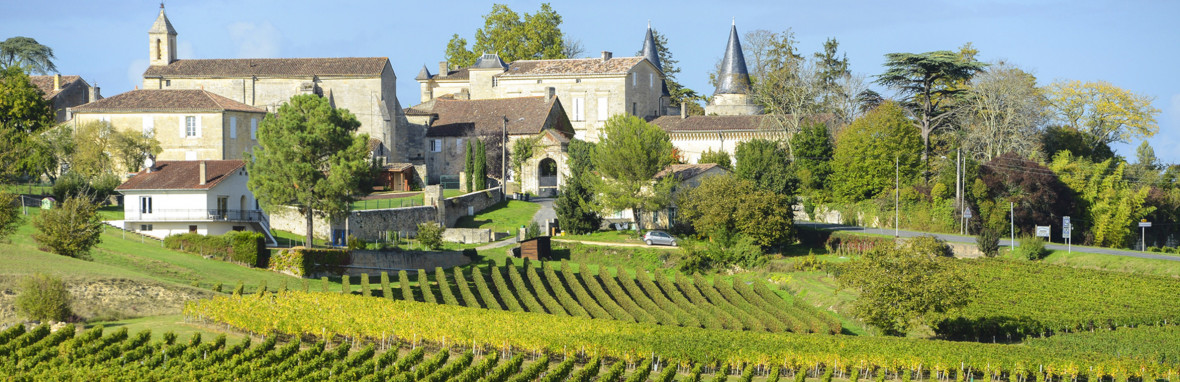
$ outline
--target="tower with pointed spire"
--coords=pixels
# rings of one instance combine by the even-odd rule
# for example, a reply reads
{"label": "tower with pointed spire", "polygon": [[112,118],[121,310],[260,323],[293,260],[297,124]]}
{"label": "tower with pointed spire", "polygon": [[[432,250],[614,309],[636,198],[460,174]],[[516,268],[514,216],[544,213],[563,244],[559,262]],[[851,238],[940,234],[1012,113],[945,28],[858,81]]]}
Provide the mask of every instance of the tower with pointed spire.
{"label": "tower with pointed spire", "polygon": [[[652,63],[662,74],[663,68],[659,56],[658,48],[656,44],[652,28],[649,21],[643,45],[640,56]],[[665,78],[660,80],[661,84],[661,92],[659,112],[660,115],[665,114],[664,110],[670,103],[670,95]]]}
{"label": "tower with pointed spire", "polygon": [[711,102],[705,107],[706,115],[755,115],[761,113],[761,108],[753,103],[751,87],[748,72],[735,22],[731,27],[729,38],[717,80],[717,84]]}
{"label": "tower with pointed spire", "polygon": [[151,66],[165,66],[177,60],[176,47],[176,39],[177,33],[166,16],[163,3],[161,3],[159,15],[149,31],[149,61]]}

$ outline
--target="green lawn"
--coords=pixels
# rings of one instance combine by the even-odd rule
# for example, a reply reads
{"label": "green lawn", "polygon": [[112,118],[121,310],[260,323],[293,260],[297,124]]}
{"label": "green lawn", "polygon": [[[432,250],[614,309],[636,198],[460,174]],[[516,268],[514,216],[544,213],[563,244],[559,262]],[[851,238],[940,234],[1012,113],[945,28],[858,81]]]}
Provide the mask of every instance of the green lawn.
{"label": "green lawn", "polygon": [[615,243],[641,243],[638,233],[634,231],[618,231],[613,230],[609,231],[601,231],[580,235],[567,235],[555,237],[559,239],[563,239],[585,241],[608,242]]}
{"label": "green lawn", "polygon": [[[291,232],[279,230],[272,230],[272,234],[276,239],[278,247],[286,247],[301,246],[306,243],[306,238],[302,235],[297,235]],[[314,245],[327,246],[327,241],[319,238],[314,238]]]}
{"label": "green lawn", "polygon": [[1102,254],[1076,252],[1070,253],[1066,251],[1056,250],[1041,261],[1047,263],[1055,264],[1078,268],[1096,269],[1173,277],[1180,277],[1180,261],[1150,259]]}
{"label": "green lawn", "polygon": [[45,194],[47,195],[52,193],[52,186],[48,184],[0,184],[0,190],[15,194],[21,194],[40,195]]}
{"label": "green lawn", "polygon": [[203,341],[211,341],[218,336],[225,335],[228,342],[237,343],[246,337],[243,333],[224,330],[212,325],[204,325],[193,322],[186,322],[182,315],[167,315],[143,317],[124,320],[96,322],[85,324],[85,330],[100,325],[104,326],[104,333],[109,333],[125,327],[130,335],[146,330],[150,330],[152,341],[162,340],[165,333],[172,332],[177,335],[177,340],[187,342],[194,333],[200,333]]}
{"label": "green lawn", "polygon": [[[362,200],[354,201],[352,204],[352,210],[364,210],[420,206],[424,205],[425,196],[423,192],[417,192],[416,194],[399,198],[383,199]],[[444,198],[448,198],[463,195],[460,190],[454,189],[443,189]],[[405,193],[403,192],[387,192],[390,193]]]}
{"label": "green lawn", "polygon": [[496,232],[505,232],[516,233],[517,229],[530,223],[533,217],[540,208],[539,204],[515,200],[508,200],[493,205],[474,216],[465,216],[460,218],[456,224],[456,228],[489,228]]}

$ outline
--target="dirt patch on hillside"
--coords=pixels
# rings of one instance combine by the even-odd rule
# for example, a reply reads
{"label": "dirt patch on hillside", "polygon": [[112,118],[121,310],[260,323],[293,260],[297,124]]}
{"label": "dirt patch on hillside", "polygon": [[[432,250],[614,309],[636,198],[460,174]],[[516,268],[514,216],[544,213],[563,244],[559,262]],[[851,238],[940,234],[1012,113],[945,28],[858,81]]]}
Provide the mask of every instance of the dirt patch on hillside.
{"label": "dirt patch on hillside", "polygon": [[[171,314],[178,314],[183,310],[184,302],[213,296],[214,292],[193,288],[178,287],[163,284],[126,279],[105,279],[73,280],[65,279],[72,298],[71,308],[75,314],[85,320],[113,320],[144,316]],[[18,321],[15,305],[16,297],[19,292],[20,277],[0,276],[0,323],[9,323]]]}

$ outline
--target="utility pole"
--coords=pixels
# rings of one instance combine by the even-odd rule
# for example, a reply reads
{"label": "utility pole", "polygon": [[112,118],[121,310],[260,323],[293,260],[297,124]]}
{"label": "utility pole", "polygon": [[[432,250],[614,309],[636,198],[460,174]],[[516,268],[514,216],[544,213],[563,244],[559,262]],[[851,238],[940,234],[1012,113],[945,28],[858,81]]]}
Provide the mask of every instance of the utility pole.
{"label": "utility pole", "polygon": [[1014,203],[1010,201],[1010,250],[1015,247],[1014,230]]}
{"label": "utility pole", "polygon": [[[955,208],[957,212],[963,208],[962,203],[962,195],[961,158],[961,148],[958,148],[956,154],[956,191]],[[965,227],[962,216],[960,218],[960,234],[965,234]]]}
{"label": "utility pole", "polygon": [[508,159],[506,153],[506,147],[508,143],[508,136],[506,130],[508,119],[506,116],[502,116],[503,120],[502,139],[501,144],[502,148],[501,165],[502,163],[501,182],[501,200],[507,199],[508,187],[508,174],[506,170],[506,164]]}
{"label": "utility pole", "polygon": [[899,157],[895,154],[895,237],[899,237],[899,213],[900,209],[899,200],[900,183],[899,178]]}

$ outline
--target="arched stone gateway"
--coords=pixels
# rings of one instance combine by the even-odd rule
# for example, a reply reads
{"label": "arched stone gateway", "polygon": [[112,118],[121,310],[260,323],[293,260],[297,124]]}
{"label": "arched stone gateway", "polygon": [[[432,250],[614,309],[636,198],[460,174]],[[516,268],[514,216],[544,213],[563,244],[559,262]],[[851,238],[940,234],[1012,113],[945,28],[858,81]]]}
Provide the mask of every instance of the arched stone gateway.
{"label": "arched stone gateway", "polygon": [[559,178],[556,160],[547,157],[540,160],[538,167],[538,195],[549,195],[556,194],[556,191],[559,186]]}
{"label": "arched stone gateway", "polygon": [[568,137],[551,129],[547,129],[539,135],[537,143],[533,150],[533,155],[523,164],[521,180],[522,184],[521,192],[526,192],[545,197],[556,196],[565,179],[569,176],[568,159],[567,149],[569,141]]}

